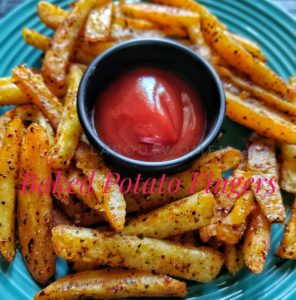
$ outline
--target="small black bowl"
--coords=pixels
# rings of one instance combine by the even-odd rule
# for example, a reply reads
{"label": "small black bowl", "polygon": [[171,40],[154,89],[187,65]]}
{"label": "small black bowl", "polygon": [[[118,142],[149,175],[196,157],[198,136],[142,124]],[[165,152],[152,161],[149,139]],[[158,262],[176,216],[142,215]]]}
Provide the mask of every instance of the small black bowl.
{"label": "small black bowl", "polygon": [[[188,48],[178,43],[167,40],[155,39],[136,39],[119,44],[111,48],[96,58],[87,70],[81,82],[78,93],[78,113],[80,121],[85,132],[92,145],[99,149],[105,158],[114,168],[126,172],[148,174],[170,173],[180,171],[190,164],[193,160],[206,151],[209,146],[217,137],[221,129],[225,112],[225,97],[222,84],[218,76],[215,71],[207,61]],[[202,102],[206,111],[206,127],[203,139],[193,150],[182,156],[168,161],[152,162],[148,162],[132,159],[120,154],[109,147],[104,142],[98,135],[94,126],[93,117],[94,107],[98,96],[111,81],[126,69],[138,65],[155,65],[167,68],[180,74],[192,84],[198,91]]]}

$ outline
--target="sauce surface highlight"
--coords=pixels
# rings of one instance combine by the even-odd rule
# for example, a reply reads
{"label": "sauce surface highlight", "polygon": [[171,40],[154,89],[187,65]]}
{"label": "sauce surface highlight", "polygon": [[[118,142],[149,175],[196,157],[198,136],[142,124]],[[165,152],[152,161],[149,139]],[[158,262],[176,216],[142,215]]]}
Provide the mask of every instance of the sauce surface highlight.
{"label": "sauce surface highlight", "polygon": [[135,159],[145,161],[164,161],[180,157],[192,150],[202,140],[206,124],[205,113],[199,97],[192,86],[180,76],[168,70],[157,67],[142,67],[133,68],[123,73],[112,82],[106,88],[98,97],[94,113],[94,124],[99,136],[109,147],[123,155]]}

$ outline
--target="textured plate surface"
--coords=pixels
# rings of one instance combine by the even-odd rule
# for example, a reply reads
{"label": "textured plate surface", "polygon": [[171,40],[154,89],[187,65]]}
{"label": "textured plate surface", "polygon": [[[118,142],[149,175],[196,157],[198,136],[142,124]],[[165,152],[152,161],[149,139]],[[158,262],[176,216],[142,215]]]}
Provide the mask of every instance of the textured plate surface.
{"label": "textured plate surface", "polygon": [[[261,0],[200,0],[224,22],[228,25],[232,31],[247,37],[259,43],[267,56],[270,66],[278,73],[286,79],[293,74],[296,74],[296,38],[295,33],[296,23],[293,18],[268,2]],[[279,244],[283,230],[282,226],[273,225],[272,240],[272,247],[263,273],[259,275],[251,274],[247,269],[243,269],[239,274],[232,276],[224,272],[215,280],[208,284],[200,284],[188,281],[189,291],[187,299],[207,300],[212,299],[255,299],[296,299],[296,262],[281,260],[274,257],[274,253]],[[47,35],[51,32],[40,23],[36,13],[36,5],[38,1],[27,1],[4,19],[0,23],[1,32],[0,41],[0,76],[9,76],[13,67],[24,62],[30,66],[38,66],[41,58],[41,52],[32,48],[24,43],[21,36],[21,27],[33,28]],[[22,261],[19,252],[14,262],[10,265],[0,260],[0,298],[4,300],[30,300],[40,288],[31,278]],[[226,119],[224,127],[225,133],[222,139],[216,147],[231,145],[235,147],[243,148],[250,131]],[[56,279],[67,272],[67,266],[64,261],[58,260]],[[68,9],[69,0],[49,1]],[[285,194],[285,200],[288,209],[291,203],[291,197]]]}

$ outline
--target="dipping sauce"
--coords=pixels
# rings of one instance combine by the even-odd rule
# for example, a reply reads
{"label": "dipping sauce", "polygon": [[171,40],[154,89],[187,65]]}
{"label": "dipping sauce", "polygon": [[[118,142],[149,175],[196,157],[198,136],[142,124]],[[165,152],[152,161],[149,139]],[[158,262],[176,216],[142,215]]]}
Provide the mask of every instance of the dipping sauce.
{"label": "dipping sauce", "polygon": [[157,67],[140,66],[126,71],[116,78],[98,97],[94,112],[94,124],[99,136],[109,147],[125,156],[142,161],[167,161],[184,155],[192,150],[203,138],[206,124],[205,112],[198,95],[194,88],[184,79],[179,75],[168,70]]}

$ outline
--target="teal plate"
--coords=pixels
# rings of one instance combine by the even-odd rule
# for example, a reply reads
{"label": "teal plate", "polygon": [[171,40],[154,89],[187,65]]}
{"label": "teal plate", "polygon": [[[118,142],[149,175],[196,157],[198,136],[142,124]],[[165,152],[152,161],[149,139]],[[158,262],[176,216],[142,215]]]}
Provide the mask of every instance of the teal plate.
{"label": "teal plate", "polygon": [[[272,69],[286,79],[296,73],[296,21],[290,16],[269,2],[262,0],[201,0],[200,2],[205,5],[221,19],[234,32],[257,42],[261,45]],[[273,225],[272,238],[272,247],[263,273],[259,275],[252,274],[245,268],[235,276],[228,274],[223,270],[217,279],[207,284],[200,284],[193,282],[188,282],[188,294],[187,299],[207,300],[212,299],[266,299],[287,299],[291,300],[296,299],[296,262],[281,260],[273,256],[281,239],[283,227],[278,225]],[[39,66],[42,53],[26,45],[23,41],[21,35],[21,27],[32,28],[46,34],[51,34],[49,30],[40,22],[36,12],[36,5],[38,1],[26,1],[26,2],[1,21],[0,26],[1,30],[0,43],[0,76],[10,76],[12,67],[24,63],[33,66]],[[21,300],[32,299],[34,295],[41,287],[34,282],[23,263],[19,252],[11,265],[0,260],[0,299],[7,300]],[[245,128],[225,119],[224,129],[225,133],[216,147],[230,145],[242,149],[251,131]],[[56,279],[67,273],[67,264],[63,261],[58,259]],[[68,9],[70,0],[49,1]],[[290,211],[292,197],[285,194],[286,211]]]}

